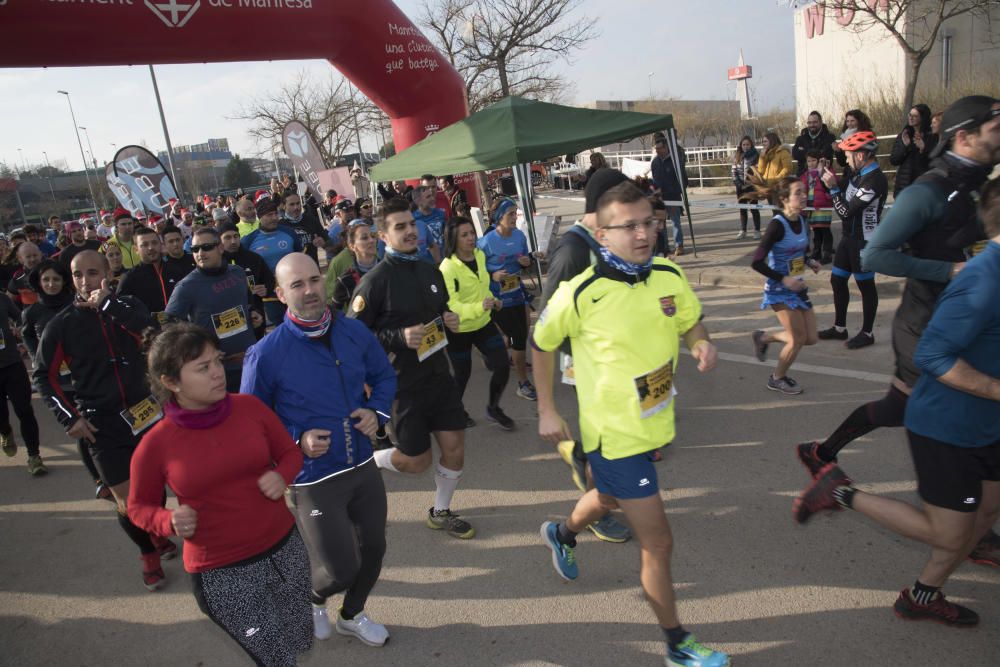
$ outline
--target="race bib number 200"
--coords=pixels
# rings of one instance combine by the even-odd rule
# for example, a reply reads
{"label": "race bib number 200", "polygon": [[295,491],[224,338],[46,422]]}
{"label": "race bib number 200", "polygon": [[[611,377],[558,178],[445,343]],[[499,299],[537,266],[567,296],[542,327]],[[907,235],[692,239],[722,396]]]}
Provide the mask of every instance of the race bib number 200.
{"label": "race bib number 200", "polygon": [[639,401],[640,411],[640,417],[644,419],[653,416],[668,407],[676,394],[676,390],[673,384],[673,364],[671,360],[662,366],[641,376],[634,378],[635,385]]}

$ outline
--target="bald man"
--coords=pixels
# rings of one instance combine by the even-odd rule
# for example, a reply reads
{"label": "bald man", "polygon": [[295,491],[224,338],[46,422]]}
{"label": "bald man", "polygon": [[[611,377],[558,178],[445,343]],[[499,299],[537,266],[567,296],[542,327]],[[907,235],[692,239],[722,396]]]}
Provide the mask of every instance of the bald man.
{"label": "bald man", "polygon": [[[109,287],[109,267],[106,257],[92,250],[83,250],[71,261],[71,274],[77,294],[75,304],[58,312],[43,331],[36,356],[33,377],[41,395],[69,437],[86,441],[100,477],[115,497],[119,526],[140,549],[143,566],[143,584],[151,591],[162,587],[166,580],[159,560],[173,557],[178,549],[171,541],[149,535],[130,521],[127,512],[131,457],[143,434],[162,417],[162,408],[150,392],[145,373],[146,363],[138,343],[142,332],[156,323],[144,305],[133,297],[115,295]],[[76,401],[69,400],[60,387],[60,370],[64,363],[69,367]]]}
{"label": "bald man", "polygon": [[385,549],[386,497],[382,479],[374,460],[371,440],[380,424],[388,421],[396,388],[396,375],[377,339],[366,326],[327,306],[323,277],[315,261],[304,253],[291,253],[276,263],[277,296],[287,307],[285,319],[277,328],[246,352],[241,392],[255,395],[276,412],[306,456],[302,469],[286,495],[310,555],[312,569],[314,636],[323,640],[333,634],[325,605],[329,597],[344,592],[343,603],[336,620],[337,633],[354,636],[370,646],[383,646],[390,636],[385,627],[370,620],[365,612],[366,601],[380,574]]}

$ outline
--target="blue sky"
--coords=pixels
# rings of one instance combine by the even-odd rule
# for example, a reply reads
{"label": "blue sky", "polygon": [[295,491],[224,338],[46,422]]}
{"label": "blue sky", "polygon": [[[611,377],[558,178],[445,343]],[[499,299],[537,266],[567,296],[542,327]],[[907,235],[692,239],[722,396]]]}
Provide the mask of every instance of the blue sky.
{"label": "blue sky", "polygon": [[[557,64],[558,71],[575,85],[577,102],[599,99],[640,99],[649,96],[650,70],[654,95],[690,99],[735,99],[735,85],[726,80],[726,68],[735,65],[740,47],[755,73],[750,85],[756,109],[794,106],[794,51],[792,10],[776,0],[704,0],[698,3],[657,0],[584,0],[581,11],[598,18],[599,37],[577,53],[572,64]],[[0,141],[0,160],[9,164],[42,163],[45,150],[53,163],[79,170],[81,159],[65,98],[55,91],[70,90],[78,124],[87,127],[99,164],[111,160],[113,147],[145,141],[152,149],[163,149],[164,143],[147,67],[124,67],[24,69],[0,69],[0,117],[4,122]],[[227,137],[233,149],[246,155],[258,152],[243,122],[228,120],[262,83],[278,81],[303,68],[325,77],[332,67],[324,60],[157,66],[157,77],[174,145],[200,143],[211,137]],[[422,0],[396,0],[402,10],[415,18]],[[375,147],[374,138],[366,141],[366,150]]]}

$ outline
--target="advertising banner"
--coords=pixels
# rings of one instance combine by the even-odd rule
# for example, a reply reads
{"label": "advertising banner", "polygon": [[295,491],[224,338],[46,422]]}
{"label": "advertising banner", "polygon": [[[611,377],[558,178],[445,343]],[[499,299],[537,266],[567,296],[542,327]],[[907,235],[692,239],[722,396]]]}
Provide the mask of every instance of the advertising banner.
{"label": "advertising banner", "polygon": [[112,163],[114,176],[120,179],[131,195],[152,213],[163,214],[171,199],[177,199],[176,190],[167,172],[158,158],[143,147],[132,145],[121,148],[116,154]]}
{"label": "advertising banner", "polygon": [[143,212],[143,207],[140,201],[133,197],[131,193],[122,180],[122,179],[115,175],[113,163],[109,163],[106,167],[106,178],[108,186],[122,207],[130,211],[134,217]]}
{"label": "advertising banner", "polygon": [[301,178],[313,194],[317,201],[322,201],[323,197],[320,182],[319,172],[325,171],[326,167],[316,143],[308,129],[300,121],[290,121],[284,128],[282,132],[282,138],[284,153],[290,157]]}

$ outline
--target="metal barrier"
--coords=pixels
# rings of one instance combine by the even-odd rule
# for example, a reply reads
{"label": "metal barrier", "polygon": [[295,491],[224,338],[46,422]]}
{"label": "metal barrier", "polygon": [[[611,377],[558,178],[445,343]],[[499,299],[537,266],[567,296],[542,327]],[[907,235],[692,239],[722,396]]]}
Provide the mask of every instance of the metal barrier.
{"label": "metal barrier", "polygon": [[[715,146],[713,147],[703,147],[685,148],[686,160],[686,172],[692,187],[696,187],[717,186],[732,184],[732,178],[729,170],[732,165],[732,156],[736,150],[736,146]],[[612,168],[621,169],[622,159],[631,159],[649,163],[655,155],[652,149],[640,151],[614,151],[602,153]],[[888,146],[890,151],[897,134],[877,136],[881,146]],[[589,153],[580,153],[578,157],[578,166],[585,171],[589,166]],[[704,175],[706,170],[723,166],[728,172],[723,176]],[[875,154],[881,165],[892,167],[888,164],[889,152]],[[883,169],[883,173],[894,174],[895,168]],[[783,144],[791,152],[792,144]]]}

